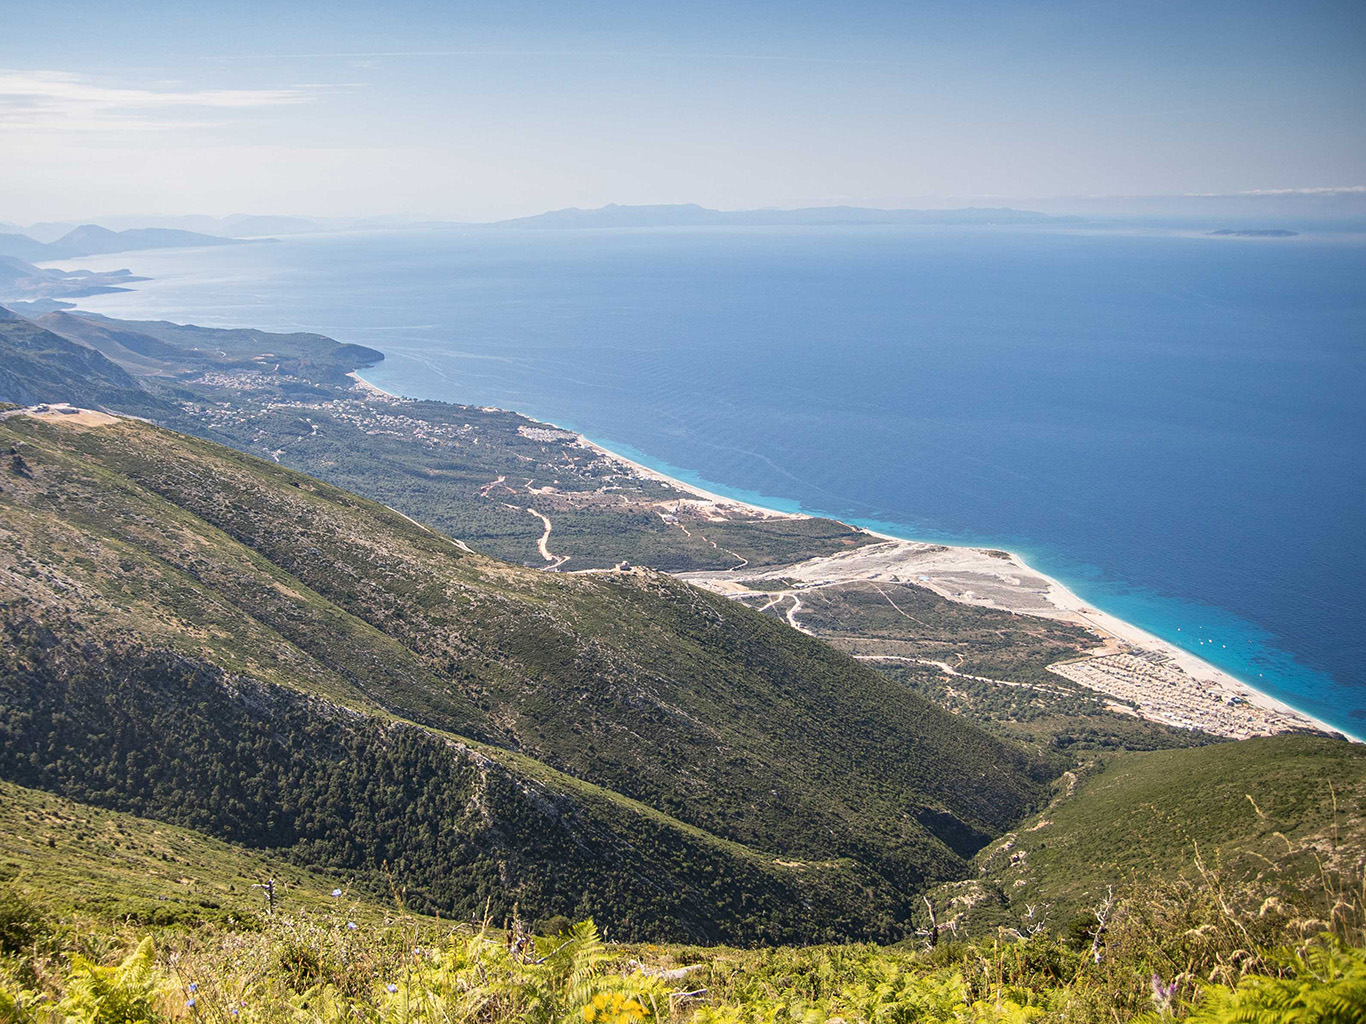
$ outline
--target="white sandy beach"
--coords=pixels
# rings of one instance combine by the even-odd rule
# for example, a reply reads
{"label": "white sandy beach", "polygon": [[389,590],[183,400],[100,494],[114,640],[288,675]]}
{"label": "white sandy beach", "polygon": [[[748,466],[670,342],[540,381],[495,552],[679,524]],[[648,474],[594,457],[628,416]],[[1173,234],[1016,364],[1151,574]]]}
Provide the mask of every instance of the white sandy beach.
{"label": "white sandy beach", "polygon": [[358,372],[352,371],[345,374],[348,378],[352,379],[361,390],[374,397],[395,401],[407,401],[407,399],[384,390],[361,377]]}

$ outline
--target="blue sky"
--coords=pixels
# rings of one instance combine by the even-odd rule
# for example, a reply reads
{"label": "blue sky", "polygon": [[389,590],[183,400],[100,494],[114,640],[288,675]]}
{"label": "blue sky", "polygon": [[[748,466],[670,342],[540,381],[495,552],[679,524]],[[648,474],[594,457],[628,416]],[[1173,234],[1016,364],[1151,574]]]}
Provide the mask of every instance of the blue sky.
{"label": "blue sky", "polygon": [[1361,2],[1088,3],[467,3],[56,3],[7,5],[0,37],[0,220],[21,221],[128,213],[410,214],[480,219],[572,205],[693,201],[724,208],[834,204],[944,205],[1063,196],[1174,194],[1362,185],[1366,180],[1366,8]]}

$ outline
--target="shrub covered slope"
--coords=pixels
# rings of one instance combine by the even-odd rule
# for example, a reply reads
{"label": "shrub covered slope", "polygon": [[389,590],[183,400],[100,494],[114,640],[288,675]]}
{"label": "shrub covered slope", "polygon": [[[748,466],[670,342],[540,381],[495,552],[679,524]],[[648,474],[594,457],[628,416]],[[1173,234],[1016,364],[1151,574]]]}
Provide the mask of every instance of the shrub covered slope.
{"label": "shrub covered slope", "polygon": [[[1049,773],[1038,761],[942,711],[816,640],[658,573],[638,571],[567,576],[535,572],[474,554],[372,502],[211,443],[128,421],[92,430],[19,416],[0,424],[0,444],[21,453],[23,468],[0,479],[0,659],[0,771],[11,780],[282,851],[300,863],[357,870],[378,887],[383,865],[402,866],[429,909],[468,914],[490,896],[543,913],[614,912],[624,933],[712,939],[893,937],[901,932],[912,893],[965,871],[968,857],[1030,809]],[[601,870],[615,858],[649,868]]]}

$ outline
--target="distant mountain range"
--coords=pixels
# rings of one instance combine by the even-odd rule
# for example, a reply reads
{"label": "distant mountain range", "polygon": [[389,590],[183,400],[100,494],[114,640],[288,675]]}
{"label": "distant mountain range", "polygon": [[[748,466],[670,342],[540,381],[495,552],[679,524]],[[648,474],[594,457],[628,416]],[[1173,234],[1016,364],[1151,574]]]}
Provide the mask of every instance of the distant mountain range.
{"label": "distant mountain range", "polygon": [[236,239],[254,238],[271,235],[304,233],[330,229],[340,224],[292,216],[235,214],[223,217],[200,215],[119,215],[82,223],[73,221],[37,222],[22,226],[16,223],[0,222],[0,233],[22,234],[40,242],[54,242],[85,224],[96,224],[113,232],[135,229],[177,230]]}
{"label": "distant mountain range", "polygon": [[23,234],[0,234],[0,255],[31,262],[118,253],[137,250],[241,244],[241,240],[174,229],[142,228],[114,231],[94,224],[86,224],[73,229],[55,241],[45,243]]}
{"label": "distant mountain range", "polygon": [[866,225],[889,224],[920,225],[1010,225],[1079,222],[1082,218],[1007,208],[891,209],[839,206],[795,209],[717,210],[694,204],[654,205],[609,205],[596,209],[567,208],[529,216],[476,224],[448,220],[395,217],[313,219],[270,215],[123,217],[103,219],[103,224],[37,223],[24,227],[0,222],[0,254],[33,262],[144,249],[228,244],[268,236],[351,230],[473,227],[572,228],[693,226]]}
{"label": "distant mountain range", "polygon": [[141,250],[243,244],[242,240],[176,229],[138,228],[115,231],[96,225],[88,224],[74,228],[52,242],[43,242],[24,234],[0,233],[0,300],[36,303],[46,309],[63,307],[62,300],[125,290],[128,283],[147,279],[132,276],[129,270],[97,271],[85,270],[67,271],[33,266],[40,262]]}
{"label": "distant mountain range", "polygon": [[696,226],[870,225],[885,224],[920,225],[1020,224],[1078,222],[1081,218],[1052,216],[1043,213],[1006,208],[914,209],[883,209],[843,206],[783,210],[771,209],[724,211],[705,208],[696,204],[629,206],[610,204],[598,209],[569,208],[531,216],[494,222],[491,226],[527,228],[578,228]]}

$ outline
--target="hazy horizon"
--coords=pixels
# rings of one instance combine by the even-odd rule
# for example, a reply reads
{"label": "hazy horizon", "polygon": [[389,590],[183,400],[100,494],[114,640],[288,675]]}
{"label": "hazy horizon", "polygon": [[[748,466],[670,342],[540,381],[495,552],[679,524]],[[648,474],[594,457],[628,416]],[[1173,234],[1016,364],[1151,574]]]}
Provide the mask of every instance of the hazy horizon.
{"label": "hazy horizon", "polygon": [[[1215,195],[1180,195],[1068,197],[943,197],[904,207],[874,207],[890,211],[907,210],[1013,209],[1076,219],[1092,226],[1215,227],[1293,227],[1305,230],[1366,230],[1366,186]],[[225,214],[194,212],[162,213],[112,212],[68,219],[42,219],[25,223],[9,217],[0,208],[0,231],[19,231],[41,242],[52,242],[77,226],[92,224],[116,231],[132,228],[172,228],[210,233],[227,230],[236,219],[296,221],[326,230],[402,228],[448,224],[488,225],[505,219],[454,219],[431,213],[396,214],[379,211],[349,215],[309,216],[287,211],[264,212],[240,210]],[[570,209],[597,210],[616,205],[635,209],[701,204],[607,204],[602,207],[545,208],[532,206],[509,216],[514,219]],[[769,205],[761,207],[720,208],[720,212],[789,211],[802,208]],[[266,227],[264,233],[289,233],[288,227]],[[855,204],[829,204],[830,208],[851,207]]]}
{"label": "hazy horizon", "polygon": [[0,52],[0,127],[6,138],[3,222],[86,221],[119,215],[256,214],[351,218],[373,216],[484,221],[570,207],[688,203],[723,209],[847,205],[894,208],[984,205],[1084,205],[1101,197],[1231,196],[1360,187],[1366,178],[1366,10],[1349,3],[1083,4],[700,4],[673,11],[611,2],[569,8],[536,2],[460,7],[407,0],[382,13],[358,3],[177,5],[154,0],[117,8],[83,2],[30,5],[9,12]]}

